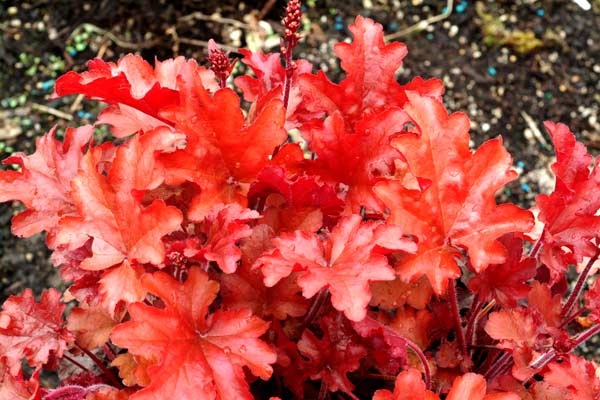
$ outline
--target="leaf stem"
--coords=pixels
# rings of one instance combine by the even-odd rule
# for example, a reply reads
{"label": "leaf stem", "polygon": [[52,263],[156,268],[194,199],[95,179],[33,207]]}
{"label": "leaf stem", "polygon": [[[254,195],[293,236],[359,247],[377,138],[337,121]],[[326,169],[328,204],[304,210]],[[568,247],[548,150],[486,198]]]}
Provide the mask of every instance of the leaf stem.
{"label": "leaf stem", "polygon": [[490,380],[494,377],[497,376],[500,371],[504,369],[506,363],[511,361],[511,355],[507,352],[502,353],[496,360],[483,374],[486,380]]}
{"label": "leaf stem", "polygon": [[284,83],[283,104],[287,114],[287,110],[289,101],[289,95],[291,88],[291,82],[293,74],[294,69],[292,65],[292,49],[288,45],[287,49],[284,60],[285,60],[285,79]]}
{"label": "leaf stem", "polygon": [[323,400],[326,398],[328,391],[328,387],[327,383],[323,380],[321,380],[321,383],[317,400]]}
{"label": "leaf stem", "polygon": [[121,388],[122,384],[119,381],[115,376],[94,353],[76,344],[76,346],[95,362],[95,364],[101,369],[103,373],[110,382],[117,388]]}
{"label": "leaf stem", "polygon": [[81,369],[86,372],[90,372],[90,370],[86,367],[77,361],[73,358],[65,354],[63,354],[63,357],[70,362]]}
{"label": "leaf stem", "polygon": [[466,338],[467,346],[472,346],[475,342],[475,334],[474,334],[476,322],[477,322],[481,307],[484,303],[479,299],[479,295],[475,295],[472,303],[468,322],[465,336]]}
{"label": "leaf stem", "polygon": [[568,299],[562,310],[561,315],[563,319],[567,319],[576,303],[582,291],[584,285],[589,275],[589,273],[593,265],[598,259],[600,256],[600,248],[598,248],[595,254],[588,262],[586,266],[579,276],[575,286],[568,298]]}
{"label": "leaf stem", "polygon": [[537,258],[537,256],[542,246],[543,240],[546,230],[545,226],[540,236],[534,245],[531,249],[528,257],[533,258]]}
{"label": "leaf stem", "polygon": [[425,378],[426,389],[429,390],[431,389],[431,371],[426,357],[420,348],[415,343],[408,339],[404,337],[402,337],[406,343],[407,347],[411,349],[418,357],[423,365]]}
{"label": "leaf stem", "polygon": [[310,326],[310,325],[319,313],[322,307],[327,300],[329,296],[329,289],[322,289],[314,298],[304,319],[301,327],[300,332],[303,332],[306,328]]}
{"label": "leaf stem", "polygon": [[456,333],[458,342],[460,348],[464,359],[466,360],[469,356],[465,339],[465,335],[462,326],[461,318],[458,303],[455,286],[456,282],[453,280],[448,287],[448,296],[450,301]]}

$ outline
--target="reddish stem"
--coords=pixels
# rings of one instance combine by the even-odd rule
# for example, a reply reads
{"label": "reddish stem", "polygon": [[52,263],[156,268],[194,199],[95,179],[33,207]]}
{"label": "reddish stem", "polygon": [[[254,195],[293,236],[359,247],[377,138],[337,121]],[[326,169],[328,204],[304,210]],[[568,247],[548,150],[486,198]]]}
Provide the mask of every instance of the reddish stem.
{"label": "reddish stem", "polygon": [[323,380],[321,380],[321,383],[317,400],[323,400],[326,398],[328,391],[328,387],[327,383]]}
{"label": "reddish stem", "polygon": [[425,377],[425,381],[426,387],[429,391],[431,388],[431,370],[428,363],[426,356],[416,343],[413,342],[409,339],[401,335],[394,330],[378,321],[376,321],[381,327],[385,335],[392,336],[398,339],[415,353],[420,360],[422,364]]}
{"label": "reddish stem", "polygon": [[479,295],[475,295],[471,308],[465,336],[468,346],[472,346],[475,342],[475,327],[483,302],[479,300]]}
{"label": "reddish stem", "polygon": [[564,328],[571,322],[580,315],[587,309],[586,307],[582,307],[573,313],[567,318],[563,321],[559,327],[559,329],[563,329]]}
{"label": "reddish stem", "polygon": [[109,346],[110,345],[106,344],[102,347],[102,349],[107,358],[111,361],[113,361],[114,360],[116,356],[115,354]]}
{"label": "reddish stem", "polygon": [[313,300],[306,315],[304,319],[301,327],[300,332],[303,332],[306,328],[310,326],[310,325],[319,313],[327,300],[329,296],[329,289],[322,289],[316,296]]}
{"label": "reddish stem", "polygon": [[426,357],[419,347],[415,343],[408,339],[404,337],[402,337],[406,343],[407,347],[411,349],[419,358],[422,364],[424,369],[426,389],[429,390],[431,389],[431,371]]}
{"label": "reddish stem", "polygon": [[574,342],[569,351],[573,350],[579,346],[598,333],[600,333],[600,324],[597,324],[593,326],[584,331],[579,334],[574,338]]}
{"label": "reddish stem", "polygon": [[288,44],[287,50],[285,56],[285,76],[284,87],[283,104],[287,114],[287,109],[289,101],[289,95],[291,88],[291,82],[294,68],[292,66],[292,49]]}
{"label": "reddish stem", "polygon": [[487,380],[491,380],[493,377],[497,376],[499,372],[503,370],[506,364],[511,362],[511,355],[505,351],[503,354],[499,356],[496,360],[483,374]]}
{"label": "reddish stem", "polygon": [[74,359],[69,356],[65,354],[63,354],[63,357],[70,362],[81,369],[86,372],[90,372],[88,368],[84,366],[80,363]]}
{"label": "reddish stem", "polygon": [[575,286],[570,295],[565,305],[562,310],[561,315],[563,319],[567,318],[570,314],[578,299],[582,291],[584,285],[589,275],[589,273],[593,265],[600,255],[600,248],[598,248],[595,254],[589,261],[584,269],[580,274],[577,281]]}
{"label": "reddish stem", "polygon": [[462,326],[455,286],[455,281],[452,281],[449,285],[448,290],[448,294],[451,306],[457,338],[460,349],[465,360],[469,357],[469,356],[465,339],[465,335]]}
{"label": "reddish stem", "polygon": [[93,360],[96,365],[101,369],[103,373],[106,377],[114,386],[118,388],[122,387],[121,383],[115,376],[94,353],[76,344],[77,347]]}
{"label": "reddish stem", "polygon": [[529,257],[534,258],[536,258],[542,246],[542,243],[544,235],[546,231],[546,230],[545,226],[539,238],[532,248],[529,254]]}

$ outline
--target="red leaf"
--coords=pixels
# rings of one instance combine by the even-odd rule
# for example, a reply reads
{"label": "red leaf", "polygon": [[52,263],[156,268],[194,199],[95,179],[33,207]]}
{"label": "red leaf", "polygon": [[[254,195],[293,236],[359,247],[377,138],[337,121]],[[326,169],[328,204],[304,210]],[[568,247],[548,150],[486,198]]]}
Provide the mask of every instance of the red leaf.
{"label": "red leaf", "polygon": [[143,269],[136,265],[132,265],[126,260],[118,266],[106,270],[99,282],[99,295],[102,305],[109,315],[114,318],[117,307],[122,303],[126,305],[134,302],[141,301],[146,297],[146,292],[141,283],[140,278],[143,273]]}
{"label": "red leaf", "polygon": [[27,209],[13,218],[12,230],[15,235],[27,237],[43,231],[48,231],[47,243],[50,248],[54,247],[53,237],[56,232],[60,218],[65,215],[76,214],[76,209],[69,197],[71,190],[71,182],[77,174],[79,162],[83,156],[84,149],[93,133],[93,127],[88,125],[77,128],[68,128],[65,134],[64,144],[54,139],[56,127],[52,128],[47,134],[36,140],[36,152],[32,155],[28,156],[18,153],[4,160],[4,164],[16,164],[21,166],[21,171],[0,171],[0,202],[15,200],[22,202]]}
{"label": "red leaf", "polygon": [[554,386],[567,389],[570,395],[567,399],[588,400],[596,400],[600,389],[600,380],[597,376],[597,366],[592,362],[571,354],[560,363],[554,361],[548,365],[548,372],[544,373],[544,381]]}
{"label": "red leaf", "polygon": [[505,309],[491,313],[488,321],[485,326],[485,330],[492,338],[500,341],[497,346],[500,348],[513,350],[521,348],[528,349],[535,346],[538,329],[532,316],[523,309]]}
{"label": "red leaf", "polygon": [[[268,102],[274,98],[281,97],[286,73],[281,61],[280,53],[272,53],[266,54],[259,52],[254,52],[244,49],[238,51],[245,57],[241,61],[248,66],[256,76],[256,79],[246,75],[237,77],[235,81],[236,86],[242,91],[245,100],[253,103],[249,112],[249,117],[252,121],[262,110]],[[291,84],[287,109],[285,126],[287,130],[297,127],[302,121],[311,118],[318,118],[319,115],[305,109],[297,82],[300,75],[311,72],[312,66],[308,61],[297,58],[294,62],[294,67],[291,78]]]}
{"label": "red leaf", "polygon": [[291,179],[286,176],[285,170],[281,167],[274,165],[265,168],[259,175],[256,183],[251,186],[248,194],[249,204],[256,204],[263,198],[266,208],[263,214],[263,220],[271,226],[276,232],[291,232],[297,230],[309,232],[316,232],[323,226],[330,227],[335,224],[343,208],[344,204],[342,200],[338,198],[332,186],[321,183],[315,176],[302,176]]}
{"label": "red leaf", "polygon": [[468,286],[471,291],[479,295],[481,301],[488,301],[494,299],[500,304],[509,307],[516,307],[518,301],[526,298],[530,288],[528,284],[524,283],[536,276],[536,260],[532,258],[523,257],[523,240],[513,235],[506,235],[498,240],[504,245],[508,251],[507,259],[505,263],[491,265],[485,270],[476,275],[468,282]]}
{"label": "red leaf", "polygon": [[495,393],[486,395],[487,384],[483,376],[473,373],[468,373],[455,380],[449,393],[445,400],[520,400],[520,398],[517,394],[511,393]]}
{"label": "red leaf", "polygon": [[240,99],[232,89],[221,89],[211,96],[194,70],[186,67],[181,72],[180,106],[169,110],[164,115],[175,122],[176,128],[187,135],[187,145],[185,149],[160,157],[168,167],[167,185],[179,185],[185,181],[194,182],[200,187],[201,193],[192,200],[188,217],[193,220],[201,220],[215,204],[237,202],[245,207],[248,186],[267,163],[275,148],[286,140],[287,132],[283,129],[285,114],[281,100],[277,99],[268,102],[252,122],[247,123],[240,105]]}
{"label": "red leaf", "polygon": [[415,244],[402,236],[401,232],[396,227],[371,221],[364,223],[359,215],[342,218],[327,240],[321,240],[318,235],[299,232],[281,235],[273,240],[275,250],[260,258],[254,266],[262,267],[266,286],[272,286],[295,270],[303,270],[298,279],[298,284],[303,290],[303,296],[310,298],[323,288],[329,288],[333,306],[354,321],[359,321],[365,317],[366,309],[371,297],[369,281],[378,281],[393,280],[395,276],[384,254],[396,251],[414,251]]}
{"label": "red leaf", "polygon": [[354,387],[345,374],[359,369],[361,359],[365,357],[367,353],[365,349],[359,342],[354,332],[342,315],[335,313],[321,318],[321,328],[324,336],[319,340],[309,329],[305,330],[298,344],[298,349],[302,355],[308,358],[312,370],[317,372],[310,374],[313,380],[320,379],[326,383],[329,391],[334,392],[341,390],[353,399],[358,399],[352,393]]}
{"label": "red leaf", "polygon": [[157,126],[159,121],[167,125],[173,124],[163,117],[161,111],[171,106],[177,105],[179,101],[178,90],[182,89],[178,78],[184,68],[193,70],[203,82],[206,88],[216,90],[218,86],[211,71],[197,65],[194,60],[186,61],[184,57],[179,57],[162,62],[156,61],[154,69],[139,56],[130,54],[119,60],[117,64],[95,59],[88,63],[88,71],[81,73],[69,72],[56,80],[54,97],[75,94],[83,94],[88,98],[99,100],[114,105],[106,109],[100,117],[99,122],[113,125],[112,133],[119,137]]}
{"label": "red leaf", "polygon": [[389,326],[368,316],[359,322],[352,322],[353,329],[363,338],[369,352],[369,361],[373,362],[373,366],[379,370],[382,374],[396,374],[400,368],[406,367],[408,358],[407,355],[407,343],[404,337]]}
{"label": "red leaf", "polygon": [[131,354],[154,357],[158,361],[148,368],[151,384],[130,397],[134,400],[164,398],[170,397],[180,399],[215,398],[228,399],[252,399],[242,367],[247,366],[252,373],[266,380],[272,373],[271,365],[277,357],[267,344],[258,339],[268,328],[268,323],[251,315],[250,310],[218,311],[207,317],[208,308],[215,298],[219,290],[218,282],[208,280],[207,274],[197,268],[191,268],[187,281],[182,284],[161,271],[147,276],[142,280],[146,289],[160,298],[166,306],[163,310],[140,303],[129,305],[131,320],[115,328],[112,335],[113,342],[121,347],[127,348]]}
{"label": "red leaf", "polygon": [[357,16],[354,24],[348,26],[354,37],[353,43],[340,43],[335,46],[335,51],[341,61],[341,66],[347,77],[338,84],[331,83],[322,71],[315,75],[304,74],[298,79],[304,102],[308,110],[325,112],[329,116],[338,111],[346,123],[351,126],[365,115],[378,113],[390,107],[402,107],[406,100],[406,89],[437,97],[441,96],[443,87],[440,81],[434,79],[424,82],[421,78],[404,87],[397,83],[395,74],[407,52],[405,45],[398,42],[388,44],[384,43],[382,26],[370,19]]}
{"label": "red leaf", "polygon": [[600,323],[600,279],[597,278],[594,282],[589,290],[585,293],[584,297],[586,304],[586,308],[590,311],[589,318],[595,322]]}
{"label": "red leaf", "polygon": [[91,350],[95,348],[100,347],[107,343],[113,328],[116,324],[109,314],[100,307],[83,306],[72,309],[68,317],[68,322],[67,327],[76,337],[77,344],[86,349]]}
{"label": "red leaf", "polygon": [[396,378],[394,392],[392,393],[387,390],[378,390],[374,393],[373,400],[439,400],[439,397],[432,392],[426,389],[425,383],[423,382],[421,372],[416,369],[412,368],[400,373]]}
{"label": "red leaf", "polygon": [[0,358],[0,400],[41,400],[41,388],[39,382],[40,369],[36,369],[28,381],[23,380],[22,373],[19,368],[19,372],[16,376],[11,374],[3,358]]}
{"label": "red leaf", "polygon": [[[155,200],[146,208],[141,203],[141,193],[146,190],[155,188],[161,184],[163,179],[162,165],[155,160],[154,152],[172,151],[181,140],[181,134],[174,134],[167,130],[160,129],[141,136],[136,136],[126,144],[119,147],[106,177],[97,171],[102,154],[98,151],[91,151],[81,160],[79,173],[72,183],[73,191],[71,196],[81,216],[73,217],[66,217],[61,220],[61,230],[57,238],[58,243],[67,244],[73,249],[83,245],[90,236],[94,239],[92,243],[92,257],[84,260],[81,264],[81,268],[91,270],[101,270],[118,264],[126,259],[143,263],[162,264],[164,257],[164,247],[160,240],[163,236],[179,228],[182,221],[182,214],[176,207],[168,206],[161,200]],[[130,168],[135,164],[138,168]]]}
{"label": "red leaf", "polygon": [[42,293],[41,301],[37,303],[34,298],[31,289],[27,289],[19,296],[11,296],[5,302],[0,313],[0,359],[5,358],[10,375],[17,376],[21,368],[21,361],[24,357],[31,367],[41,367],[55,357],[60,358],[70,343],[74,342],[74,337],[67,329],[63,328],[63,322],[62,315],[65,309],[65,305],[60,303],[60,292],[54,289],[48,289]]}
{"label": "red leaf", "polygon": [[448,280],[457,278],[460,274],[455,258],[461,256],[455,246],[467,248],[471,264],[477,272],[483,271],[489,264],[497,264],[505,261],[507,251],[497,239],[507,233],[527,231],[533,227],[533,219],[530,213],[512,204],[496,205],[494,194],[507,183],[515,179],[517,173],[511,169],[511,158],[502,145],[501,139],[491,140],[482,145],[473,155],[469,149],[469,122],[466,115],[458,113],[449,116],[441,103],[433,99],[408,93],[409,101],[405,109],[411,119],[415,123],[417,131],[404,133],[393,139],[393,144],[405,156],[411,171],[422,180],[431,181],[430,186],[423,191],[408,190],[399,181],[379,183],[374,190],[391,211],[391,221],[417,237],[419,245],[417,253],[402,260],[397,266],[397,271],[403,279],[409,281],[426,274],[438,296],[444,293]]}
{"label": "red leaf", "polygon": [[377,114],[367,115],[355,125],[351,125],[344,121],[343,117],[339,112],[335,112],[328,117],[322,125],[318,125],[303,130],[303,134],[308,142],[309,148],[317,154],[317,159],[309,164],[309,170],[333,185],[343,184],[348,187],[340,191],[341,197],[345,198],[346,208],[357,214],[363,206],[370,211],[382,212],[385,208],[373,191],[373,186],[380,180],[393,177],[396,172],[395,167],[395,161],[401,157],[400,152],[390,145],[390,139],[401,131],[408,118],[404,112],[398,108],[392,108]]}
{"label": "red leaf", "polygon": [[302,317],[308,309],[309,302],[300,295],[301,288],[296,284],[297,273],[281,280],[274,287],[265,287],[260,271],[253,271],[243,266],[234,273],[221,276],[221,294],[223,306],[227,309],[249,308],[255,315],[266,316],[271,315],[277,319],[284,320],[288,317]]}
{"label": "red leaf", "polygon": [[[600,196],[595,195],[600,189],[600,160],[596,161],[591,172],[589,167],[593,162],[593,157],[588,154],[584,145],[576,141],[575,137],[566,125],[547,122],[545,125],[553,140],[557,155],[557,160],[551,167],[556,176],[555,190],[549,195],[539,195],[536,200],[540,210],[539,218],[544,224],[543,246],[541,253],[541,260],[549,267],[553,281],[557,281],[567,268],[569,264],[580,264],[584,257],[592,257],[595,253],[598,246],[591,241],[597,236],[600,229],[600,216],[596,215],[597,211],[600,207]],[[568,248],[568,252],[563,249]]]}
{"label": "red leaf", "polygon": [[240,240],[252,234],[252,229],[247,223],[254,219],[258,219],[261,215],[256,211],[243,208],[237,204],[231,204],[229,205],[219,205],[214,208],[202,223],[201,231],[207,238],[204,247],[202,251],[204,258],[210,261],[215,261],[222,271],[229,274],[234,273],[237,268],[237,263],[241,257],[241,252],[237,245]]}
{"label": "red leaf", "polygon": [[430,300],[433,292],[430,284],[426,277],[420,278],[410,283],[406,283],[397,277],[394,281],[372,282],[371,289],[373,294],[370,305],[380,307],[381,309],[392,310],[407,304],[416,309],[420,310],[426,308]]}

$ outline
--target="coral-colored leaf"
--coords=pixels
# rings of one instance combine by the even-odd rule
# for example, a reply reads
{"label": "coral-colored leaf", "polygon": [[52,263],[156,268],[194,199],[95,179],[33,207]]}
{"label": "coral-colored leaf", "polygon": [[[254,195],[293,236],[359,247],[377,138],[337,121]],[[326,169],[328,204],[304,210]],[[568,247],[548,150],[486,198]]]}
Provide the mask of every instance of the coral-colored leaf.
{"label": "coral-colored leaf", "polygon": [[271,366],[277,357],[267,344],[258,339],[268,329],[268,324],[251,314],[249,310],[225,311],[220,310],[207,316],[208,307],[214,300],[219,289],[218,283],[208,280],[207,274],[197,268],[192,268],[186,281],[182,284],[161,271],[143,278],[146,289],[160,298],[166,306],[163,310],[140,303],[129,305],[131,320],[115,328],[111,338],[118,346],[126,348],[131,354],[155,357],[157,363],[147,368],[151,383],[130,397],[135,400],[171,397],[179,399],[213,398],[228,399],[252,399],[242,367],[247,366],[253,374],[267,380],[271,376]]}
{"label": "coral-colored leaf", "polygon": [[232,309],[249,308],[255,315],[271,316],[284,321],[288,317],[299,317],[304,315],[308,309],[309,302],[300,294],[301,288],[296,284],[297,272],[283,279],[272,287],[266,287],[263,282],[262,276],[259,271],[253,271],[243,265],[235,274],[226,274],[221,277],[221,294],[223,305],[226,309]]}
{"label": "coral-colored leaf", "polygon": [[382,322],[368,316],[361,321],[352,323],[354,330],[362,337],[369,354],[370,361],[374,363],[374,367],[384,374],[396,374],[401,367],[405,367],[407,363],[407,340],[398,332]]}
{"label": "coral-colored leaf", "polygon": [[41,400],[41,390],[39,379],[40,369],[36,369],[28,381],[23,380],[22,374],[20,370],[16,376],[11,374],[6,364],[4,359],[0,358],[0,400]]}
{"label": "coral-colored leaf", "polygon": [[485,326],[486,332],[493,338],[500,341],[498,346],[505,349],[530,348],[534,346],[537,334],[537,329],[534,319],[525,310],[519,309],[504,309],[491,314],[488,321]]}
{"label": "coral-colored leaf", "polygon": [[114,160],[106,176],[98,172],[98,164],[101,160],[99,152],[90,151],[81,161],[79,174],[72,184],[73,188],[72,197],[80,215],[76,217],[66,217],[61,220],[61,229],[57,241],[76,247],[83,244],[89,237],[93,238],[92,248],[93,256],[81,262],[81,268],[91,270],[101,270],[120,263],[126,259],[159,265],[164,261],[164,247],[160,240],[163,236],[179,228],[182,221],[181,212],[176,207],[168,206],[161,200],[155,200],[147,207],[142,206],[139,194],[146,190],[156,188],[163,181],[162,165],[155,160],[154,152],[173,151],[180,143],[182,136],[163,129],[159,129],[142,136],[136,136],[126,144],[119,147]]}
{"label": "coral-colored leaf", "polygon": [[511,393],[495,393],[486,395],[487,384],[483,376],[473,373],[468,373],[455,380],[449,393],[445,400],[520,400],[520,398],[517,394]]}
{"label": "coral-colored leaf", "polygon": [[102,307],[94,306],[84,306],[72,309],[68,317],[67,328],[75,335],[78,345],[89,350],[99,347],[108,342],[110,334],[116,323],[106,311]]}
{"label": "coral-colored leaf", "polygon": [[600,279],[597,278],[594,282],[589,290],[585,294],[586,307],[591,311],[589,317],[595,322],[600,323]]}
{"label": "coral-colored leaf", "polygon": [[132,264],[126,260],[118,266],[106,270],[99,282],[99,292],[101,303],[110,316],[114,317],[118,305],[122,302],[126,305],[134,302],[141,301],[145,298],[146,292],[141,283],[140,278],[143,273],[143,268]]}
{"label": "coral-colored leaf", "polygon": [[498,240],[505,246],[508,251],[507,259],[505,263],[491,265],[485,270],[477,274],[469,281],[468,286],[470,290],[479,295],[480,300],[487,301],[494,299],[500,304],[509,307],[516,307],[518,301],[526,298],[529,291],[529,286],[525,283],[536,275],[536,261],[532,258],[523,257],[523,240],[510,234]]}
{"label": "coral-colored leaf", "polygon": [[24,357],[32,367],[41,367],[55,357],[60,358],[70,343],[74,341],[73,334],[63,327],[62,315],[66,306],[60,302],[60,292],[54,289],[49,289],[43,292],[40,302],[36,302],[30,289],[26,289],[20,296],[11,296],[5,302],[0,313],[0,357],[5,359],[11,375],[16,376],[21,368],[21,361]]}
{"label": "coral-colored leaf", "polygon": [[354,387],[345,374],[359,369],[360,361],[367,353],[365,349],[360,343],[357,336],[342,315],[337,313],[321,317],[321,328],[324,336],[320,339],[309,330],[305,330],[298,344],[298,349],[303,356],[307,357],[312,368],[315,372],[311,374],[311,379],[321,379],[327,384],[327,388],[333,392],[341,390],[353,399],[358,399],[352,393]]}
{"label": "coral-colored leaf", "polygon": [[339,194],[344,196],[348,209],[355,213],[359,213],[362,206],[371,211],[382,212],[384,208],[382,203],[373,192],[373,187],[377,181],[395,176],[395,161],[401,157],[401,153],[390,145],[391,138],[400,132],[403,126],[409,119],[400,108],[392,108],[378,114],[368,115],[355,125],[349,125],[337,111],[328,117],[322,125],[314,125],[303,130],[303,134],[307,141],[310,149],[316,153],[317,159],[309,163],[310,171],[321,176],[324,180],[333,184],[342,184],[348,187]]}
{"label": "coral-colored leaf", "polygon": [[460,273],[454,257],[460,256],[455,246],[467,248],[471,264],[478,273],[489,265],[504,262],[507,251],[497,239],[507,233],[527,231],[533,227],[533,219],[530,213],[512,204],[496,205],[494,194],[507,183],[515,179],[517,173],[511,169],[511,158],[502,145],[501,139],[489,140],[473,154],[469,148],[469,122],[466,115],[458,113],[449,116],[442,104],[434,99],[409,93],[409,102],[404,109],[416,126],[416,131],[399,134],[392,143],[405,157],[412,172],[419,178],[430,182],[429,187],[423,191],[406,189],[399,181],[383,182],[376,186],[375,191],[391,210],[391,222],[397,224],[418,238],[419,246],[417,253],[401,261],[397,267],[398,274],[406,280],[412,280],[424,274],[428,277],[437,295],[444,293],[448,280],[457,278]]}
{"label": "coral-colored leaf", "polygon": [[592,257],[596,252],[597,244],[592,243],[592,239],[596,238],[600,229],[600,216],[596,214],[600,206],[600,196],[594,194],[600,190],[600,159],[596,161],[591,172],[590,167],[593,162],[593,158],[582,143],[576,141],[575,137],[566,125],[548,122],[544,125],[552,137],[558,160],[551,166],[556,178],[555,190],[549,195],[540,195],[536,198],[540,212],[538,217],[544,224],[543,246],[541,253],[541,259],[550,269],[553,280],[558,280],[570,264],[579,264],[584,257]]}
{"label": "coral-colored leaf", "polygon": [[[54,97],[79,94],[114,105],[105,110],[100,119],[100,123],[110,123],[113,127],[112,133],[120,137],[156,126],[158,121],[171,126],[172,122],[162,117],[161,111],[179,103],[178,91],[180,87],[179,75],[184,68],[193,70],[206,87],[214,91],[218,86],[211,71],[199,66],[192,60],[186,61],[183,56],[161,62],[157,61],[154,68],[139,56],[130,54],[119,60],[117,64],[97,59],[88,62],[88,71],[81,73],[69,72],[56,80]],[[131,112],[132,108],[138,112]]]}
{"label": "coral-colored leaf", "polygon": [[48,133],[36,141],[36,152],[29,156],[18,153],[4,160],[4,164],[17,164],[21,166],[21,171],[0,171],[0,202],[12,200],[17,200],[23,203],[27,209],[13,219],[12,230],[14,234],[27,237],[46,230],[49,234],[47,241],[49,246],[54,247],[52,238],[58,226],[58,222],[63,215],[76,214],[76,209],[69,197],[71,189],[71,182],[77,174],[79,163],[83,156],[84,148],[93,134],[93,126],[87,125],[76,129],[72,128],[67,129],[63,143],[54,139],[56,127],[52,128]]}
{"label": "coral-colored leaf", "polygon": [[421,372],[413,368],[407,370],[402,372],[397,376],[393,393],[387,390],[378,390],[374,393],[373,400],[439,400],[439,397],[432,392],[426,389],[425,384],[422,379]]}
{"label": "coral-colored leaf", "polygon": [[404,87],[397,83],[395,74],[407,52],[405,45],[397,42],[384,44],[382,26],[370,19],[357,16],[355,22],[349,28],[354,36],[353,43],[340,43],[336,45],[335,52],[341,60],[341,66],[347,76],[337,85],[328,80],[324,73],[320,72],[315,76],[304,74],[298,80],[306,107],[312,111],[322,111],[331,116],[336,111],[340,112],[344,120],[351,125],[362,118],[363,114],[377,113],[389,107],[402,106],[406,100],[405,89],[438,97],[443,93],[443,87],[440,81],[434,79],[424,82],[420,79]]}
{"label": "coral-colored leaf", "polygon": [[338,311],[343,311],[348,318],[354,321],[358,321],[364,318],[371,295],[369,287],[369,281],[378,281],[393,280],[395,276],[384,254],[396,251],[413,251],[416,246],[413,242],[403,237],[401,232],[394,226],[381,224],[373,221],[363,222],[360,216],[354,215],[340,220],[329,237],[323,241],[318,235],[299,232],[292,234],[283,234],[274,240],[275,250],[260,258],[255,265],[262,266],[266,286],[272,286],[295,270],[303,270],[298,279],[298,285],[302,287],[304,297],[310,298],[323,288],[329,288],[332,304]]}
{"label": "coral-colored leaf", "polygon": [[248,195],[250,204],[259,203],[262,198],[266,206],[263,221],[271,226],[276,232],[291,232],[297,230],[309,232],[317,232],[322,226],[331,227],[335,224],[344,206],[343,202],[337,195],[332,186],[322,183],[315,176],[300,176],[292,179],[286,176],[285,169],[279,166],[274,165],[266,167],[259,175],[257,181],[250,189]]}
{"label": "coral-colored leaf", "polygon": [[554,362],[548,365],[548,372],[544,373],[544,381],[554,386],[567,389],[570,395],[567,399],[588,400],[596,400],[600,389],[600,380],[597,375],[597,366],[592,362],[571,354],[560,363]]}
{"label": "coral-colored leaf", "polygon": [[215,207],[205,219],[202,224],[201,232],[207,237],[205,245],[202,251],[204,258],[210,261],[215,261],[224,273],[232,273],[236,271],[237,267],[237,263],[241,257],[241,252],[237,245],[240,240],[252,234],[252,229],[247,223],[252,220],[259,218],[260,214],[256,211],[243,208],[237,204],[231,204],[226,206],[222,205]]}
{"label": "coral-colored leaf", "polygon": [[268,102],[257,116],[251,122],[247,122],[240,106],[240,99],[232,89],[220,89],[212,96],[205,88],[198,74],[193,69],[183,67],[180,78],[183,87],[180,91],[180,106],[169,110],[164,115],[175,122],[175,126],[187,136],[187,148],[161,158],[168,167],[167,184],[180,184],[186,181],[193,182],[201,188],[200,194],[193,199],[188,215],[193,220],[202,220],[215,204],[236,202],[245,206],[247,187],[269,161],[269,157],[277,147],[287,139],[287,133],[283,128],[285,120],[285,111],[280,99],[274,99]]}

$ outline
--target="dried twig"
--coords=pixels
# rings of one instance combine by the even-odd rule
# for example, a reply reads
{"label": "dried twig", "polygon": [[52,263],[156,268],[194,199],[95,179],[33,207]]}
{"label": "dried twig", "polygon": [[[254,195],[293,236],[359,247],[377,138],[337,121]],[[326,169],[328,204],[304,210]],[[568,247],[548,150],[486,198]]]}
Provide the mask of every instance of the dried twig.
{"label": "dried twig", "polygon": [[41,104],[35,103],[31,103],[31,107],[37,111],[53,115],[59,118],[64,119],[68,121],[72,121],[73,120],[73,116],[72,115],[59,110],[54,109],[50,107]]}
{"label": "dried twig", "polygon": [[452,14],[453,4],[453,0],[448,0],[444,12],[421,21],[407,28],[397,32],[384,36],[384,41],[392,41],[416,31],[420,31],[428,27],[428,26],[443,20],[447,18]]}
{"label": "dried twig", "polygon": [[90,32],[94,32],[105,37],[110,40],[118,46],[125,49],[138,50],[152,47],[160,43],[160,39],[155,37],[155,39],[137,43],[127,41],[120,38],[111,32],[89,23],[83,23],[75,28],[71,34],[72,37],[76,32],[82,29],[86,30]]}
{"label": "dried twig", "polygon": [[[188,38],[184,37],[179,37],[178,40],[181,43],[207,48],[208,48],[208,41],[201,40]],[[219,43],[219,46],[229,51],[237,52],[238,48],[231,46]]]}
{"label": "dried twig", "polygon": [[547,147],[548,143],[536,124],[532,117],[528,115],[525,111],[521,111],[521,115],[528,126],[532,132],[534,137],[541,143],[543,147]]}
{"label": "dried twig", "polygon": [[208,21],[224,24],[229,24],[239,28],[246,29],[251,28],[248,24],[238,20],[230,18],[222,17],[217,14],[208,15],[201,12],[194,12],[192,13],[178,18],[178,22],[189,22],[195,19],[199,20]]}

